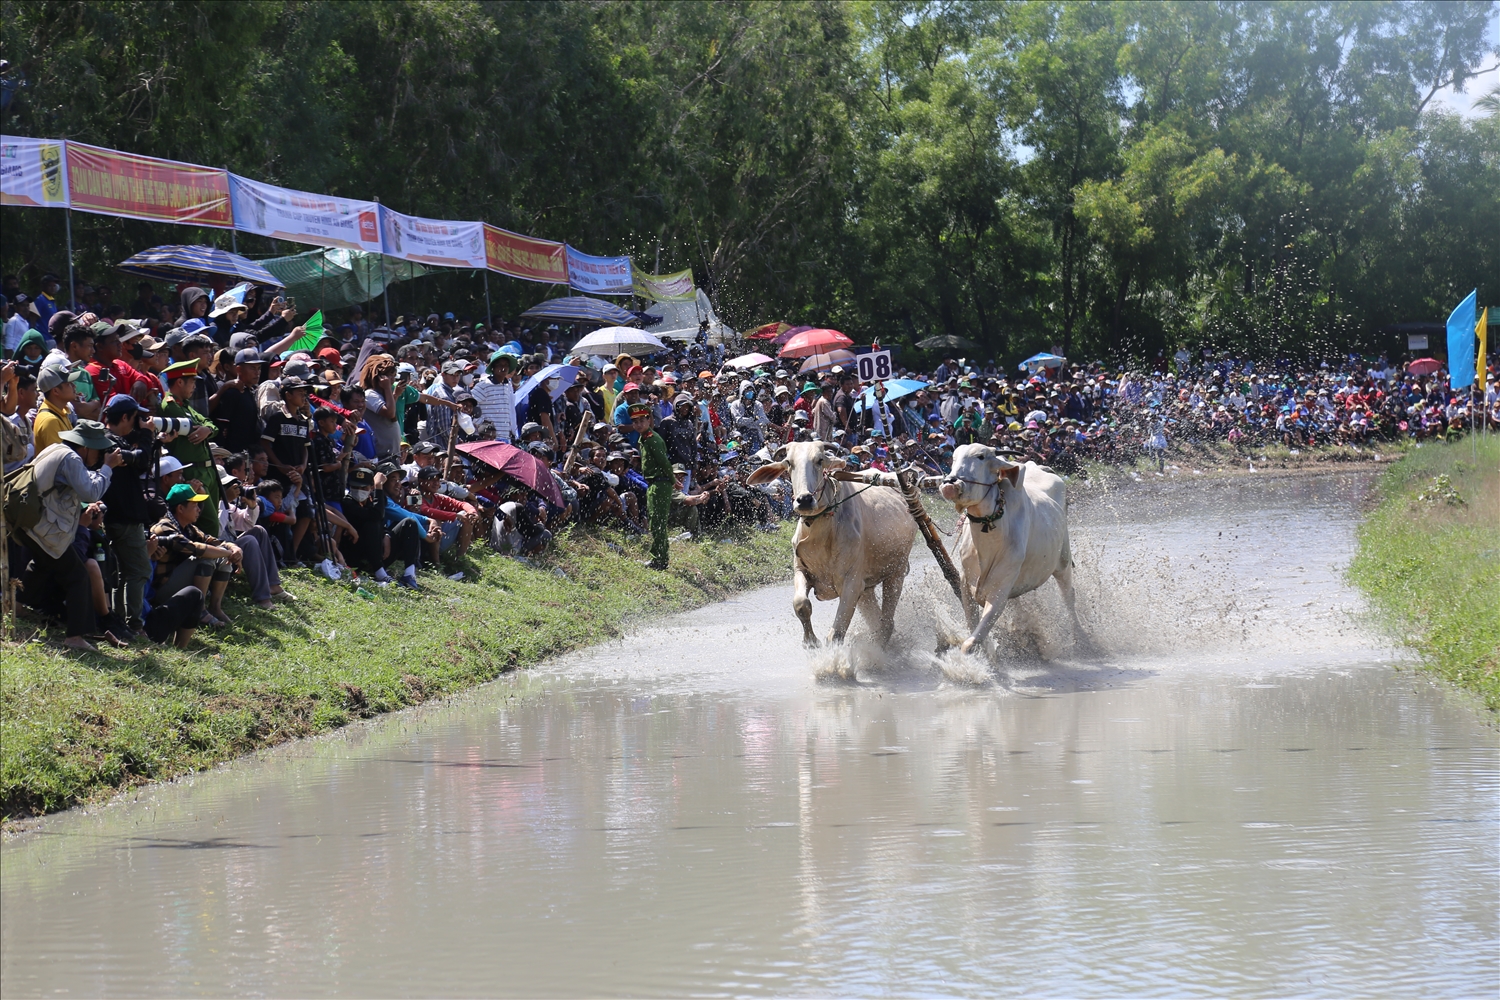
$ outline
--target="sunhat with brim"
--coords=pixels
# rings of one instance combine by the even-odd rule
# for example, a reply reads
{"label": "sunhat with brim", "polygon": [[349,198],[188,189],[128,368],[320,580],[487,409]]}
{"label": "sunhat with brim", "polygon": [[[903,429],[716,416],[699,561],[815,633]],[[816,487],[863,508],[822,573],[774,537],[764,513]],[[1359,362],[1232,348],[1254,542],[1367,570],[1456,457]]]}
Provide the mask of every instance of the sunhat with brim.
{"label": "sunhat with brim", "polygon": [[165,499],[169,508],[174,508],[186,502],[202,502],[209,499],[208,495],[197,493],[194,487],[186,483],[180,483],[175,485],[169,490]]}
{"label": "sunhat with brim", "polygon": [[107,434],[104,424],[93,420],[79,420],[74,427],[59,434],[59,439],[82,447],[97,450],[109,450],[114,446]]}

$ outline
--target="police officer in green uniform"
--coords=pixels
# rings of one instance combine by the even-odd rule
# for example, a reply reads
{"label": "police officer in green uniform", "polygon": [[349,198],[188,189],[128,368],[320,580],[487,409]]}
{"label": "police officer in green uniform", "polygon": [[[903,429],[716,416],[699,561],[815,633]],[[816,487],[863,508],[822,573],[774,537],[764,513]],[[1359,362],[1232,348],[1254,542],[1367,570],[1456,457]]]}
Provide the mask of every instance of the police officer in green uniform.
{"label": "police officer in green uniform", "polygon": [[630,406],[629,412],[633,428],[639,435],[642,474],[648,484],[646,503],[651,539],[651,560],[645,564],[652,569],[665,570],[668,566],[668,536],[674,478],[664,439],[654,431],[654,414],[650,405],[637,403]]}

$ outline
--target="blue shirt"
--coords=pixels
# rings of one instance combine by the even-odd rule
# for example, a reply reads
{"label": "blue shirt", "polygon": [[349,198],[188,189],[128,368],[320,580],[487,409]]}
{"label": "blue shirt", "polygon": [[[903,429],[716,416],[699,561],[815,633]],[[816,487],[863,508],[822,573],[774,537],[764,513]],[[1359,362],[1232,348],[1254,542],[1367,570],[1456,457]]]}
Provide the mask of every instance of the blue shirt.
{"label": "blue shirt", "polygon": [[386,524],[388,528],[393,527],[404,519],[415,520],[424,534],[428,531],[428,519],[424,516],[408,510],[387,495],[386,500]]}

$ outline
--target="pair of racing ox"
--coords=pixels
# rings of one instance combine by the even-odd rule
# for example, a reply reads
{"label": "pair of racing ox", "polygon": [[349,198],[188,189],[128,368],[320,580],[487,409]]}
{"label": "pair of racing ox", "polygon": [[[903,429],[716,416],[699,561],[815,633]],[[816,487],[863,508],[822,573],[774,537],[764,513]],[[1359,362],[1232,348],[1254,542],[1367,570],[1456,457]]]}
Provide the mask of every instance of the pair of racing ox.
{"label": "pair of racing ox", "polygon": [[[894,474],[872,470],[836,478],[846,462],[827,443],[788,443],[748,479],[754,485],[785,476],[791,483],[794,513],[800,520],[793,536],[794,612],[801,621],[807,646],[818,645],[811,623],[811,597],[839,601],[829,642],[842,642],[857,608],[883,646],[890,638],[917,528]],[[962,648],[967,653],[981,647],[1008,599],[1028,593],[1055,577],[1078,634],[1064,480],[1036,463],[1012,464],[987,445],[965,445],[956,449],[949,474],[924,481],[938,483],[940,495],[960,512],[954,555],[960,578],[977,610]],[[881,601],[876,603],[875,586],[882,586]]]}

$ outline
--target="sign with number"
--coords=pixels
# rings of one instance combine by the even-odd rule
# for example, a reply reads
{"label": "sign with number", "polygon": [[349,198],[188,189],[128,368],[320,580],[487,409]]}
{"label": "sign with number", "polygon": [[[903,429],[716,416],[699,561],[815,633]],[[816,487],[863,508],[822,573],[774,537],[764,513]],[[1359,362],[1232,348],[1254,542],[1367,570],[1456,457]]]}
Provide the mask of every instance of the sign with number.
{"label": "sign with number", "polygon": [[881,350],[859,355],[856,359],[859,380],[866,383],[886,380],[893,376],[892,357],[890,350]]}

